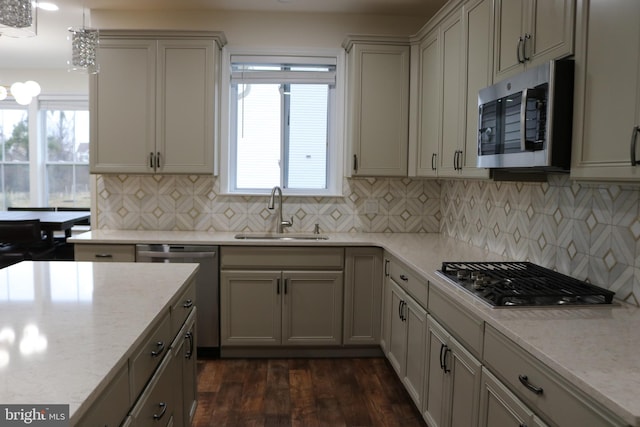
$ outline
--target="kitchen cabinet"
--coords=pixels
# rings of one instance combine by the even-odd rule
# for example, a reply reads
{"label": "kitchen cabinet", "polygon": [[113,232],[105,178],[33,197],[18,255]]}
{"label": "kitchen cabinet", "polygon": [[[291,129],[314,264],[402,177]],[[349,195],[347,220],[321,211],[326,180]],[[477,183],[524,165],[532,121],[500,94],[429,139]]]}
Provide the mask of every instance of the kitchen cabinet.
{"label": "kitchen cabinet", "polygon": [[91,173],[168,173],[213,174],[215,145],[216,141],[220,51],[226,40],[221,32],[165,32],[101,30],[98,57],[101,70],[90,78],[90,123],[91,127],[90,166]]}
{"label": "kitchen cabinet", "polygon": [[178,375],[174,390],[176,405],[175,403],[174,420],[177,425],[191,426],[197,406],[197,360],[196,309],[194,308],[178,334],[171,346],[174,364],[173,368]]}
{"label": "kitchen cabinet", "polygon": [[574,91],[574,118],[571,179],[633,181],[640,179],[640,168],[636,159],[640,159],[638,144],[640,124],[640,28],[637,23],[640,12],[640,2],[633,0],[614,0],[606,2],[584,0],[578,3],[576,29],[576,69]]}
{"label": "kitchen cabinet", "polygon": [[574,51],[574,44],[575,0],[525,0],[521,1],[505,0],[495,0],[495,37],[494,42],[495,50],[494,73],[494,80],[498,81],[522,71],[527,67],[538,65],[547,61],[571,55]]}
{"label": "kitchen cabinet", "polygon": [[383,277],[382,270],[382,252],[381,248],[349,247],[345,249],[344,288],[344,310],[343,319],[344,323],[343,340],[344,345],[377,345],[380,340],[381,318],[382,286]]}
{"label": "kitchen cabinet", "polygon": [[412,104],[417,106],[418,112],[414,117],[415,147],[415,164],[411,165],[410,174],[420,176],[489,178],[488,170],[476,168],[477,154],[477,91],[491,83],[492,47],[492,2],[488,0],[472,0],[447,12],[445,16],[426,28],[430,28],[414,48],[418,71],[417,98]]}
{"label": "kitchen cabinet", "polygon": [[399,37],[349,36],[342,45],[347,52],[347,143],[350,150],[348,174],[354,176],[407,176],[409,97],[409,68],[410,48],[407,38]]}
{"label": "kitchen cabinet", "polygon": [[443,426],[477,426],[480,397],[481,373],[481,363],[473,356],[441,325],[433,317],[427,316],[426,360],[425,396],[423,407],[423,416],[429,425],[434,427]]}
{"label": "kitchen cabinet", "polygon": [[74,255],[75,261],[109,262],[135,262],[135,245],[121,244],[74,244]]}
{"label": "kitchen cabinet", "polygon": [[340,248],[324,248],[256,247],[250,248],[226,247],[221,249],[221,346],[279,346],[342,345],[343,282],[343,263],[344,251]]}
{"label": "kitchen cabinet", "polygon": [[596,427],[601,426],[623,426],[628,424],[612,414],[598,402],[568,383],[537,359],[533,357],[494,328],[487,325],[485,332],[484,361],[485,367],[532,410],[537,415],[551,425],[563,426],[568,425],[580,425]]}
{"label": "kitchen cabinet", "polygon": [[480,415],[478,427],[509,426],[524,426],[543,427],[548,426],[539,418],[519,399],[495,377],[490,373],[487,369],[483,368],[481,378],[481,394]]}
{"label": "kitchen cabinet", "polygon": [[[427,315],[425,310],[418,301],[422,300],[425,306],[427,301],[419,297],[426,296],[427,288],[425,283],[417,279],[413,272],[393,258],[386,256],[385,265],[386,280],[389,291],[388,295],[389,299],[386,303],[384,317],[387,323],[388,335],[386,349],[386,355],[391,365],[403,383],[406,389],[418,408],[422,407],[424,384],[426,321]],[[412,294],[417,296],[418,300],[413,298]]]}

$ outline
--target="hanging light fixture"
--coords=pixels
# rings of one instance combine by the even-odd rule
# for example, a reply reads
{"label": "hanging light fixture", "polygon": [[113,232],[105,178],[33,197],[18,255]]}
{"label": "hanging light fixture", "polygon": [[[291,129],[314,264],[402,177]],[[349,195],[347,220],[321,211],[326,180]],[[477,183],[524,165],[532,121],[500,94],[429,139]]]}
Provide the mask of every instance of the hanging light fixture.
{"label": "hanging light fixture", "polygon": [[4,36],[13,37],[31,37],[37,35],[37,0],[0,0],[0,34]]}
{"label": "hanging light fixture", "polygon": [[85,10],[83,1],[82,27],[72,27],[68,29],[70,36],[72,51],[71,60],[68,61],[69,71],[75,71],[84,72],[90,74],[95,74],[99,72],[99,65],[97,62],[97,49],[99,42],[99,31],[96,29],[85,27]]}
{"label": "hanging light fixture", "polygon": [[16,102],[21,105],[29,105],[33,98],[37,97],[41,92],[41,88],[39,84],[32,80],[24,82],[14,82],[9,88],[5,86],[0,86],[0,101],[6,99],[10,92],[11,96],[13,96]]}

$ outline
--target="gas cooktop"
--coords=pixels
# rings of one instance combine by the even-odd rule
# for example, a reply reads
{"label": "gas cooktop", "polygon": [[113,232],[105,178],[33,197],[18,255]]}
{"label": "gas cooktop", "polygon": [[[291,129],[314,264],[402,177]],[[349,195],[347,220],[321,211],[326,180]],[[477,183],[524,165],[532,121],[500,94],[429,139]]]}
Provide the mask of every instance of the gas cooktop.
{"label": "gas cooktop", "polygon": [[615,293],[608,290],[540,266],[529,262],[443,262],[439,273],[455,284],[463,288],[493,307],[577,305],[588,305],[611,304]]}

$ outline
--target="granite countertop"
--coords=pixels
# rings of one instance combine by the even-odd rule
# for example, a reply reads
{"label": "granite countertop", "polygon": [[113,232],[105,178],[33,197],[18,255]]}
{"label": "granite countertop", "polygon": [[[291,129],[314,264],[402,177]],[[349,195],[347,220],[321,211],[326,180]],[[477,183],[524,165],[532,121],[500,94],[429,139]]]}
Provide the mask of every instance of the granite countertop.
{"label": "granite countertop", "polygon": [[23,262],[0,270],[0,403],[5,404],[69,404],[69,415],[73,426],[121,367],[140,340],[147,334],[156,318],[169,310],[171,301],[197,271],[196,264],[154,264],[69,262]]}
{"label": "granite countertop", "polygon": [[76,243],[180,243],[236,245],[349,246],[378,246],[383,248],[450,295],[461,305],[498,330],[631,425],[640,427],[640,400],[637,396],[640,384],[640,309],[621,302],[609,307],[534,308],[492,309],[456,286],[449,283],[435,273],[443,261],[459,261],[506,260],[506,258],[438,234],[371,233],[353,234],[327,234],[328,240],[315,241],[299,241],[239,240],[234,238],[236,233],[224,232],[219,233],[164,231],[133,231],[97,230],[70,239]]}

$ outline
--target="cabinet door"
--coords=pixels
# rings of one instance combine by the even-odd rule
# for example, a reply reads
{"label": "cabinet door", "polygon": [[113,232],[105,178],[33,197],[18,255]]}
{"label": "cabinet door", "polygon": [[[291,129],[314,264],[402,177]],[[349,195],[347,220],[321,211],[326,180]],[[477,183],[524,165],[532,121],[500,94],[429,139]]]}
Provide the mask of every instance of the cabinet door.
{"label": "cabinet door", "polygon": [[344,328],[343,336],[345,345],[352,344],[361,344],[376,345],[380,342],[382,284],[383,278],[382,271],[381,248],[347,248],[345,252],[345,261]]}
{"label": "cabinet door", "polygon": [[156,114],[156,131],[157,137],[156,152],[160,154],[156,172],[169,173],[213,173],[214,129],[214,105],[216,46],[213,40],[160,40],[158,44],[158,90]]}
{"label": "cabinet door", "polygon": [[425,367],[425,358],[426,344],[425,346],[427,317],[426,311],[411,298],[407,296],[405,298],[405,308],[404,312],[406,332],[406,366],[404,376],[402,380],[407,390],[418,408],[422,407],[424,387]]}
{"label": "cabinet door", "polygon": [[529,4],[529,0],[496,0],[495,5],[495,39],[494,43],[495,51],[495,55],[494,72],[496,81],[523,70],[521,42],[524,43],[524,24],[525,14]]}
{"label": "cabinet door", "polygon": [[343,279],[343,272],[321,271],[313,271],[311,272],[284,272],[281,292],[283,293],[282,321],[283,335],[282,343],[288,345],[338,345],[342,343]]}
{"label": "cabinet door", "polygon": [[447,412],[451,421],[446,424],[458,427],[476,427],[478,423],[481,377],[481,363],[474,357],[461,345],[454,339],[450,337],[448,345],[451,350],[450,357],[446,362],[450,370],[449,396],[450,400]]}
{"label": "cabinet door", "polygon": [[388,355],[390,350],[391,328],[392,316],[394,315],[392,305],[392,292],[391,290],[392,286],[388,271],[390,260],[385,258],[384,265],[383,295],[382,300],[382,315],[381,336],[380,345],[385,355]]}
{"label": "cabinet door", "polygon": [[429,316],[427,321],[426,344],[426,377],[424,403],[422,407],[424,418],[430,426],[437,427],[444,426],[446,419],[445,406],[447,389],[446,384],[447,377],[443,365],[443,361],[446,356],[448,334]]}
{"label": "cabinet door", "polygon": [[419,94],[418,135],[416,163],[416,176],[436,176],[438,171],[439,144],[441,127],[440,126],[442,113],[440,108],[443,94],[440,90],[442,77],[441,72],[440,61],[439,30],[435,29],[425,37],[418,47],[420,62]]}
{"label": "cabinet door", "polygon": [[[640,3],[636,0],[615,0],[607,1],[580,1],[578,9],[574,125],[571,177],[577,179],[626,180],[638,180],[640,176],[640,166],[631,166],[630,141],[635,126],[640,126],[640,27],[637,20],[640,15]],[[636,158],[640,160],[640,149],[636,149]]]}
{"label": "cabinet door", "polygon": [[529,425],[533,418],[533,412],[527,407],[514,395],[496,378],[485,369],[483,367],[481,378],[481,391],[480,412],[479,427],[512,426],[518,426]]}
{"label": "cabinet door", "polygon": [[155,151],[155,137],[156,42],[152,40],[119,40],[101,39],[98,51],[98,60],[100,64],[100,73],[91,76],[90,83],[90,173],[146,173],[154,171],[149,162],[149,153]]}
{"label": "cabinet door", "polygon": [[390,309],[391,313],[389,325],[390,326],[387,358],[400,378],[404,378],[404,373],[406,357],[406,330],[403,319],[403,309],[405,294],[401,287],[391,279],[389,277],[388,282],[390,286],[391,300]]}
{"label": "cabinet door", "polygon": [[407,170],[409,85],[409,46],[400,45],[368,44],[355,43],[349,53],[349,64],[351,109],[349,131],[354,156],[352,174],[359,176],[407,176]]}
{"label": "cabinet door", "polygon": [[440,143],[438,172],[438,176],[459,176],[458,169],[460,165],[459,150],[464,132],[462,123],[463,111],[462,96],[463,92],[462,85],[462,77],[464,58],[462,31],[461,12],[458,11],[441,25],[440,35],[442,48],[442,92],[442,127]]}
{"label": "cabinet door", "polygon": [[526,66],[535,66],[556,58],[567,56],[573,53],[574,44],[575,8],[575,0],[530,0],[531,4],[528,21],[528,33],[532,37],[527,42],[525,53],[530,59]]}
{"label": "cabinet door", "polygon": [[267,271],[222,271],[220,275],[221,309],[221,344],[229,346],[238,345],[279,345],[281,341],[281,301],[282,283],[281,272]]}
{"label": "cabinet door", "polygon": [[186,323],[186,333],[182,336],[183,346],[182,353],[178,355],[182,361],[182,378],[183,386],[182,390],[183,414],[184,426],[192,426],[197,406],[197,340],[197,330],[195,308]]}
{"label": "cabinet door", "polygon": [[476,168],[478,145],[478,94],[479,90],[490,85],[492,81],[493,47],[492,43],[493,33],[493,12],[491,0],[476,0],[466,3],[463,7],[463,16],[466,52],[466,87],[464,93],[466,101],[465,105],[466,109],[465,118],[466,128],[462,148],[462,175],[466,177],[489,178],[489,169]]}

